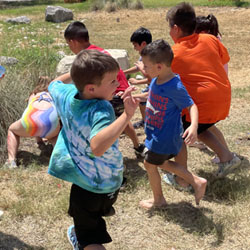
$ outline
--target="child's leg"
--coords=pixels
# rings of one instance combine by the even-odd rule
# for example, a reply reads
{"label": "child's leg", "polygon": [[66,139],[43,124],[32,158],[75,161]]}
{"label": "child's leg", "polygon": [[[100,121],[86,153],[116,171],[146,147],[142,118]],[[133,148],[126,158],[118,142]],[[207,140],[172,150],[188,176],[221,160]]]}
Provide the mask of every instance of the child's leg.
{"label": "child's leg", "polygon": [[203,178],[197,176],[188,171],[187,168],[181,165],[176,162],[170,161],[165,161],[163,165],[159,166],[160,167],[165,170],[169,172],[173,173],[185,180],[185,182],[186,182],[192,185],[195,191],[195,199],[197,206],[203,197],[205,193],[207,182],[207,180]]}
{"label": "child's leg", "polygon": [[146,105],[140,105],[142,104],[139,105],[141,116],[142,116],[142,120],[145,121],[145,117]]}
{"label": "child's leg", "polygon": [[210,132],[214,134],[222,145],[229,151],[229,149],[226,141],[222,132],[214,125],[208,129]]}
{"label": "child's leg", "polygon": [[165,199],[163,195],[161,184],[161,178],[158,170],[158,166],[151,164],[146,161],[144,161],[144,165],[147,171],[148,176],[150,184],[153,194],[153,199],[146,200],[142,200],[140,203],[140,206],[144,208],[149,209],[153,207],[162,207],[166,205],[167,204]]}
{"label": "child's leg", "polygon": [[[180,151],[176,157],[175,155],[175,162],[184,167],[187,169],[187,148],[185,143],[183,141],[182,147]],[[181,186],[184,187],[186,187],[190,184],[188,183],[183,179],[181,177],[177,176],[176,178],[176,182]]]}
{"label": "child's leg", "polygon": [[[217,154],[220,159],[221,162],[227,162],[233,159],[233,155],[228,149],[225,145],[222,144],[216,135],[208,130],[207,130],[198,135],[198,138],[202,141]],[[222,134],[220,130],[216,129],[220,132]]]}
{"label": "child's leg", "polygon": [[11,124],[8,130],[7,143],[8,156],[8,160],[9,162],[14,160],[16,159],[17,151],[19,146],[20,140],[20,136],[26,137],[29,136],[29,135],[23,127],[20,120],[17,121]]}
{"label": "child's leg", "polygon": [[124,131],[124,132],[132,141],[134,148],[138,148],[139,146],[139,141],[136,133],[131,122],[129,122]]}
{"label": "child's leg", "polygon": [[89,245],[84,248],[84,250],[105,250],[106,249],[103,245],[91,244],[93,245]]}
{"label": "child's leg", "polygon": [[103,244],[111,242],[112,240],[108,232],[107,233],[106,223],[103,217],[109,212],[116,200],[118,195],[119,190],[114,193],[104,194],[93,193],[83,189],[77,185],[73,184],[71,188],[70,197],[69,215],[73,217],[74,223],[74,229],[77,241],[80,249],[104,249]]}

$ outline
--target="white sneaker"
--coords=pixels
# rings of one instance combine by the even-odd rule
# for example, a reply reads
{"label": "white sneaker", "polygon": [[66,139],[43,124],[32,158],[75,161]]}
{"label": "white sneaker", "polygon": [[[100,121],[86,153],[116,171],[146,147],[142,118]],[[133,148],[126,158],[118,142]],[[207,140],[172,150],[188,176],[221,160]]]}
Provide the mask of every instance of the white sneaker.
{"label": "white sneaker", "polygon": [[3,166],[4,168],[8,169],[12,169],[17,168],[17,164],[16,164],[15,160],[10,160],[12,161],[7,160]]}
{"label": "white sneaker", "polygon": [[235,154],[233,154],[233,156],[232,160],[228,161],[229,162],[220,163],[218,164],[219,168],[217,172],[216,171],[216,176],[219,178],[223,178],[228,174],[231,172],[241,164],[241,159]]}
{"label": "white sneaker", "polygon": [[0,211],[0,219],[2,217],[4,212],[1,210]]}

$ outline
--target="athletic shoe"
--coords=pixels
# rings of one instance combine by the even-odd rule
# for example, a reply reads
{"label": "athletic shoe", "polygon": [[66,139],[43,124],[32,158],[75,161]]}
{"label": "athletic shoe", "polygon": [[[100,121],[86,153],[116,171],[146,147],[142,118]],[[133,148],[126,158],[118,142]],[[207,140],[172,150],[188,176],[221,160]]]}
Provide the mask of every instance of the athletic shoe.
{"label": "athletic shoe", "polygon": [[142,120],[139,121],[133,124],[133,127],[136,129],[141,128],[139,127],[144,127],[144,121]]}
{"label": "athletic shoe", "polygon": [[176,178],[176,175],[170,173],[166,173],[162,176],[162,180],[167,184],[171,186],[172,186],[179,191],[192,191],[193,188],[192,187],[190,184],[186,187],[183,187],[178,184],[175,178]]}
{"label": "athletic shoe", "polygon": [[216,176],[219,178],[223,178],[228,174],[231,172],[241,164],[241,161],[239,157],[235,154],[233,154],[233,156],[232,160],[231,160],[227,162],[217,164],[219,165],[219,168],[217,172],[216,171]]}
{"label": "athletic shoe", "polygon": [[145,157],[145,155],[148,150],[145,146],[144,144],[139,144],[139,145],[136,149],[134,146],[135,154],[139,157]]}
{"label": "athletic shoe", "polygon": [[15,160],[7,161],[9,160],[7,160],[4,165],[3,167],[6,169],[12,169],[17,168],[17,164],[16,164]]}
{"label": "athletic shoe", "polygon": [[76,237],[74,225],[72,225],[68,228],[67,235],[68,239],[73,248],[73,250],[79,250],[77,238]]}
{"label": "athletic shoe", "polygon": [[1,210],[0,211],[0,219],[2,217],[4,212]]}

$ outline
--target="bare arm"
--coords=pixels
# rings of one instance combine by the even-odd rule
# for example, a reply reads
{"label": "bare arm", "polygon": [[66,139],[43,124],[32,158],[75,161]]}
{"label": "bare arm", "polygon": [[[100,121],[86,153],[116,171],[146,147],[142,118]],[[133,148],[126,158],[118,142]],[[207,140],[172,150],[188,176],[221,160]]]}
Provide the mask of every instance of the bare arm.
{"label": "bare arm", "polygon": [[103,129],[92,138],[90,142],[91,149],[94,155],[97,156],[102,156],[107,150],[115,142],[126,127],[128,123],[134,114],[135,111],[138,106],[139,102],[140,101],[136,99],[131,96],[131,93],[134,89],[134,87],[129,87],[124,93],[122,96],[124,103],[125,110],[122,115],[111,124],[105,128]]}
{"label": "bare arm", "polygon": [[142,93],[133,95],[133,97],[140,100],[140,102],[146,102],[148,97],[148,92],[144,92],[146,93]]}
{"label": "bare arm", "polygon": [[147,79],[147,78],[139,80],[138,80],[134,78],[131,78],[128,80],[131,85],[132,85],[147,84],[151,82]]}
{"label": "bare arm", "polygon": [[123,71],[125,75],[126,74],[130,74],[135,73],[139,71],[137,67],[135,66],[132,67]]}
{"label": "bare arm", "polygon": [[190,126],[185,130],[183,134],[183,138],[185,138],[185,143],[189,145],[190,144],[194,143],[197,139],[197,135],[198,121],[198,110],[196,104],[194,104],[189,107],[188,108],[190,114],[191,122]]}
{"label": "bare arm", "polygon": [[68,83],[72,83],[72,79],[69,72],[67,73],[66,73],[55,78],[53,81],[57,81],[55,80],[60,81],[61,81],[66,84]]}

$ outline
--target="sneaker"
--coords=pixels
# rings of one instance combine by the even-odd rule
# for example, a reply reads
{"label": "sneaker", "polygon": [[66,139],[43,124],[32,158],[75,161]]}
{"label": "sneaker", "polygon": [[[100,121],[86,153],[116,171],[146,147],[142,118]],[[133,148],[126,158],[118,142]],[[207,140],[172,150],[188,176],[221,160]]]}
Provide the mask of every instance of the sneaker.
{"label": "sneaker", "polygon": [[133,127],[136,129],[141,128],[139,127],[144,127],[144,121],[142,120],[139,121],[133,124]]}
{"label": "sneaker", "polygon": [[220,162],[220,158],[218,156],[214,156],[211,160],[212,163],[215,164],[219,164]]}
{"label": "sneaker", "polygon": [[139,144],[139,145],[136,149],[134,146],[135,154],[139,157],[145,157],[145,155],[148,150],[145,146],[144,144]]}
{"label": "sneaker", "polygon": [[235,154],[233,154],[233,159],[227,162],[219,163],[219,168],[217,172],[216,171],[216,176],[219,178],[223,178],[241,164],[241,161],[239,157]]}
{"label": "sneaker", "polygon": [[0,219],[3,215],[4,213],[1,209],[0,212]]}
{"label": "sneaker", "polygon": [[73,250],[79,250],[77,238],[76,237],[74,225],[72,225],[68,228],[67,235],[68,239],[73,248]]}
{"label": "sneaker", "polygon": [[186,187],[183,187],[179,185],[176,181],[176,175],[170,173],[166,173],[162,176],[162,180],[167,184],[174,187],[176,189],[180,191],[192,191],[193,188],[192,187],[190,184]]}
{"label": "sneaker", "polygon": [[16,164],[15,160],[10,160],[12,161],[7,160],[4,165],[3,167],[6,169],[12,169],[17,168],[17,164]]}
{"label": "sneaker", "polygon": [[141,75],[139,74],[138,75],[137,74],[135,78],[137,79],[135,80],[141,80],[145,78]]}

